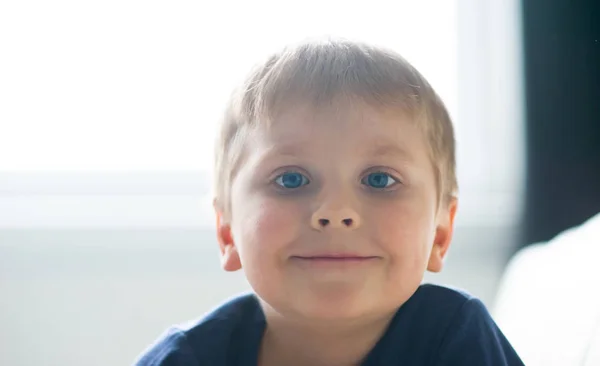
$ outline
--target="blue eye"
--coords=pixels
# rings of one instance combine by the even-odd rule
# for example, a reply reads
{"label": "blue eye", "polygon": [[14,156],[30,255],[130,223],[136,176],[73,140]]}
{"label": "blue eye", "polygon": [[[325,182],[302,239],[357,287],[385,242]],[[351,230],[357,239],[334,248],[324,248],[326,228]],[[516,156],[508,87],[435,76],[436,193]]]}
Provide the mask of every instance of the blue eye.
{"label": "blue eye", "polygon": [[275,183],[284,188],[289,189],[296,189],[300,187],[309,183],[308,179],[303,175],[299,173],[291,172],[287,172],[289,173],[284,173],[280,175],[275,179]]}
{"label": "blue eye", "polygon": [[393,185],[399,182],[387,173],[378,172],[372,173],[363,178],[362,183],[367,185],[373,188],[380,189],[388,188]]}

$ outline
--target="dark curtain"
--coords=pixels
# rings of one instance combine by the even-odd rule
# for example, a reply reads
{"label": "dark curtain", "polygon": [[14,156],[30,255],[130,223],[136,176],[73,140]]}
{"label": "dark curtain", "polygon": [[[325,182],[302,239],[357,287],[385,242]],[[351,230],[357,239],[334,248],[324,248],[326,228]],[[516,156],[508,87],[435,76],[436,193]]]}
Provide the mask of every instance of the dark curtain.
{"label": "dark curtain", "polygon": [[522,245],[548,240],[563,230],[579,224],[600,211],[600,0],[583,1],[573,0],[522,0],[526,110],[527,173]]}

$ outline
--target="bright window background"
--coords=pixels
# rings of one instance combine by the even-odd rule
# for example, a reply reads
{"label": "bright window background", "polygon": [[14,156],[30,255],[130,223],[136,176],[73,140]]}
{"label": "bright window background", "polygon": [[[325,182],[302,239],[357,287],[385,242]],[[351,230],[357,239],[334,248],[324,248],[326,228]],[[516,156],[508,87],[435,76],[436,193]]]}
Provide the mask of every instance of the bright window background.
{"label": "bright window background", "polygon": [[33,171],[73,170],[78,171],[205,170],[210,168],[215,123],[232,88],[251,66],[270,50],[287,42],[313,35],[332,34],[368,40],[396,48],[419,68],[440,92],[452,111],[456,115],[456,31],[453,1],[400,1],[380,7],[344,1],[303,1],[291,6],[278,1],[220,1],[210,2],[188,1],[173,2],[117,1],[87,2],[63,1],[12,1],[1,20],[2,48],[8,57],[3,57],[1,73],[2,129],[0,136],[0,170]]}
{"label": "bright window background", "polygon": [[62,0],[53,2],[35,1],[4,2],[0,6],[0,208],[0,227],[43,226],[196,225],[207,220],[214,131],[230,91],[262,56],[284,44],[312,36],[333,35],[368,41],[396,49],[422,72],[444,100],[455,123],[461,204],[459,221],[495,222],[514,218],[517,213],[522,160],[518,73],[518,55],[516,2],[460,0],[384,1],[359,2],[310,0],[301,2],[260,1],[176,2],[121,1],[85,2]]}

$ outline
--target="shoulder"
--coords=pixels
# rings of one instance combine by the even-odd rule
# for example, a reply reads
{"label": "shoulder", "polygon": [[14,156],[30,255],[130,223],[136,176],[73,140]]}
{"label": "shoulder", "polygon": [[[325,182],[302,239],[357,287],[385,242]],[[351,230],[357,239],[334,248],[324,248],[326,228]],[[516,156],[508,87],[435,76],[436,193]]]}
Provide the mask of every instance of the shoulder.
{"label": "shoulder", "polygon": [[414,364],[448,366],[468,365],[505,366],[522,365],[515,352],[495,324],[482,302],[464,291],[440,286],[427,284],[420,286],[410,299],[398,310],[386,333],[373,351],[373,364],[387,363],[392,364]]}
{"label": "shoulder", "polygon": [[423,318],[419,322],[431,323],[437,327],[439,327],[452,321],[457,314],[466,307],[469,308],[471,302],[482,305],[480,301],[468,293],[458,289],[442,286],[430,284],[425,284],[420,286],[407,302],[399,309],[399,314],[404,313],[408,313],[412,319],[417,318]]}
{"label": "shoulder", "polygon": [[445,329],[440,329],[442,336],[438,351],[436,364],[447,365],[481,364],[490,365],[523,365],[515,351],[495,323],[484,304],[478,299],[463,291],[431,285],[426,285],[420,289],[426,294],[420,295],[438,301],[446,301],[446,303],[441,302],[437,303],[438,310],[447,321],[443,322]]}
{"label": "shoulder", "polygon": [[229,348],[235,346],[241,342],[232,342],[235,338],[242,337],[248,332],[249,328],[262,326],[261,311],[257,299],[252,295],[243,295],[230,300],[212,311],[200,319],[180,326],[172,327],[160,336],[138,359],[134,365],[139,366],[171,366],[222,365],[226,364],[227,355],[236,351]]}
{"label": "shoulder", "polygon": [[444,300],[455,306],[461,306],[467,301],[475,298],[470,294],[463,290],[446,286],[443,286],[431,284],[422,284],[411,298],[418,300],[422,299],[431,302],[431,300]]}
{"label": "shoulder", "polygon": [[435,323],[439,326],[444,324],[450,332],[456,328],[474,331],[480,329],[474,325],[489,327],[496,330],[497,327],[486,307],[481,300],[462,290],[436,285],[427,284],[421,286],[409,301],[413,308],[418,308],[419,315],[435,319]]}
{"label": "shoulder", "polygon": [[184,332],[177,328],[173,327],[168,330],[159,337],[138,359],[135,363],[136,366],[159,366],[200,365],[194,353]]}

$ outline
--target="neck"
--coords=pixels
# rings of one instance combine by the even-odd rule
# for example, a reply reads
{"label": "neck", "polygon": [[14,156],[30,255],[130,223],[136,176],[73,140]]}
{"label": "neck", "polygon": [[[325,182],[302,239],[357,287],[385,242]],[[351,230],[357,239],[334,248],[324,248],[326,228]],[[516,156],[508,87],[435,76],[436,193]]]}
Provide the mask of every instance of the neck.
{"label": "neck", "polygon": [[304,319],[287,319],[271,310],[265,309],[267,325],[261,346],[259,361],[259,365],[263,366],[280,365],[298,366],[311,365],[318,366],[325,365],[329,366],[334,365],[359,365],[365,358],[382,336],[394,314],[387,314],[383,317],[357,320],[327,321],[308,321]]}

